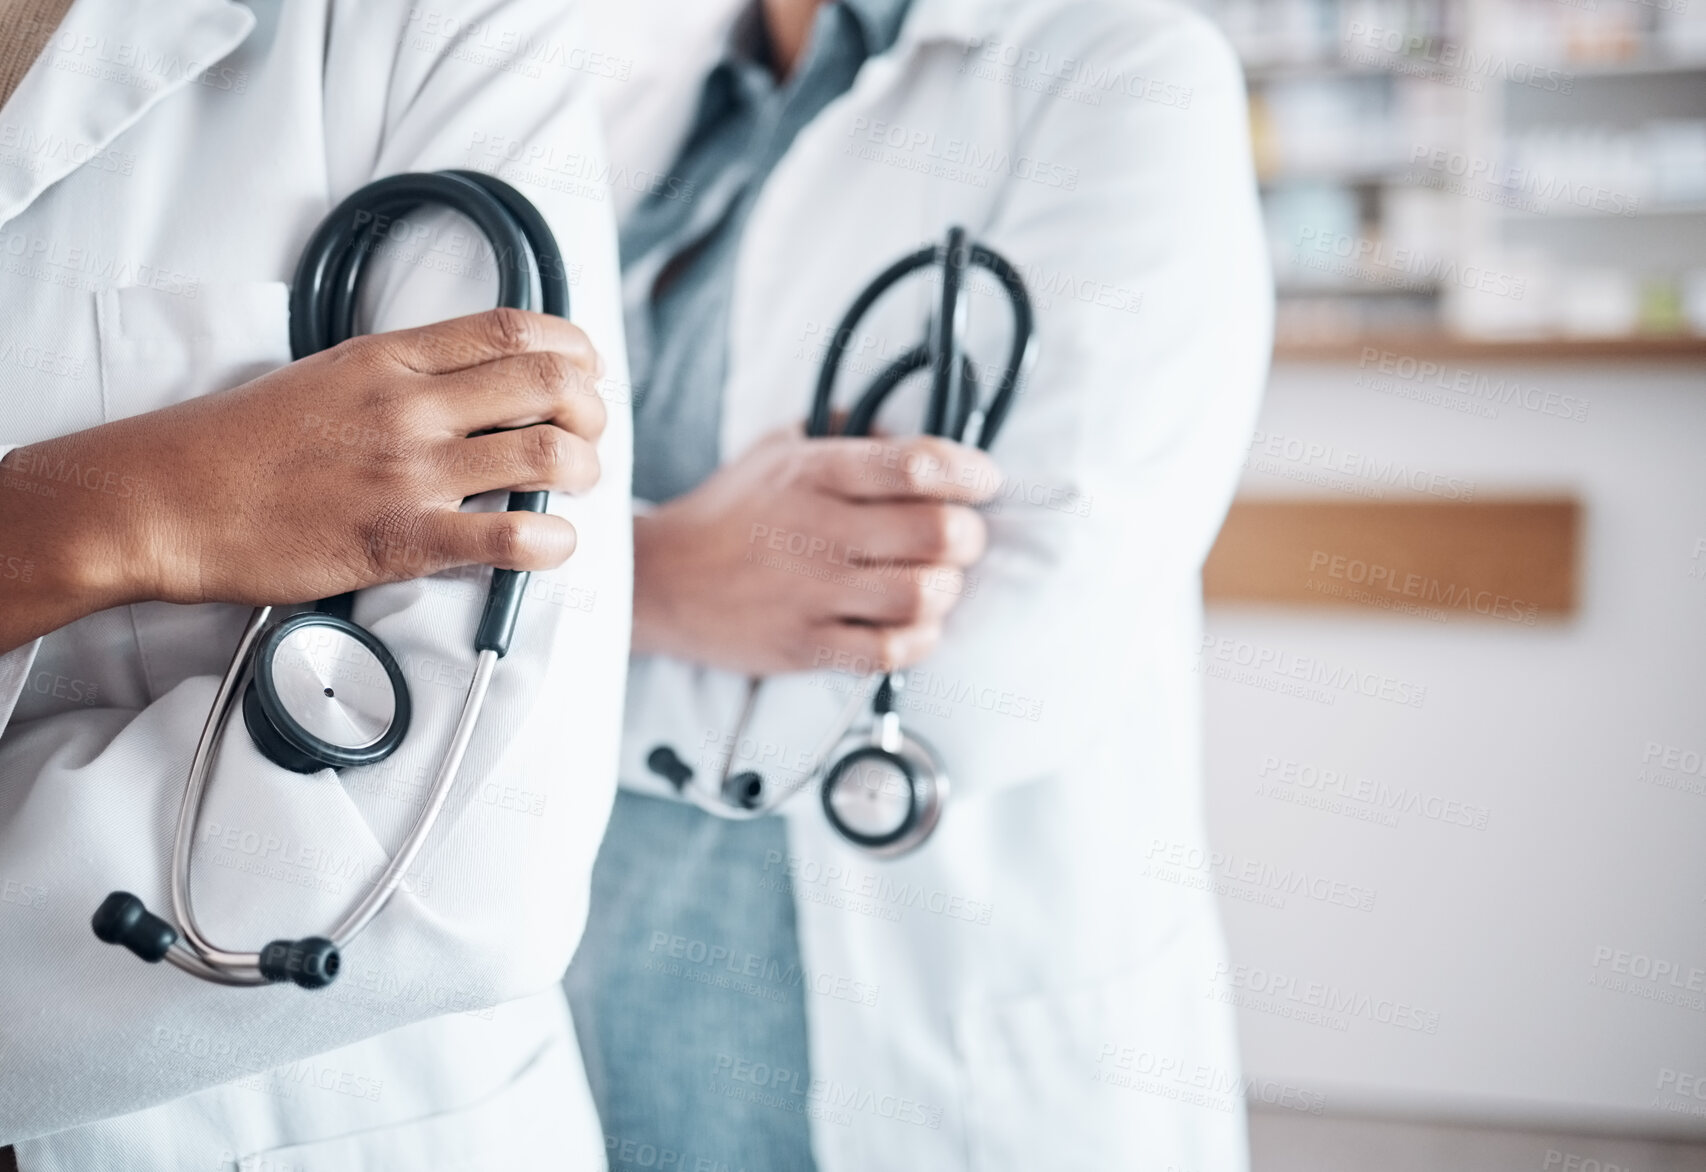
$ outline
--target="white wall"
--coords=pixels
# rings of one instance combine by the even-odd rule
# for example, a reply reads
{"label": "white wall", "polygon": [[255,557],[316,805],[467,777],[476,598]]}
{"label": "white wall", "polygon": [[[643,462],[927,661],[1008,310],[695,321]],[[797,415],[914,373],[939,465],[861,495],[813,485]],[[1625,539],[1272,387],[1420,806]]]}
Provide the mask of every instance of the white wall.
{"label": "white wall", "polygon": [[[1261,650],[1427,689],[1420,708],[1327,686],[1330,704],[1211,675],[1206,679],[1211,830],[1229,889],[1222,902],[1235,959],[1252,967],[1209,989],[1246,1000],[1240,1019],[1248,1073],[1323,1093],[1331,1109],[1379,1109],[1706,1134],[1706,764],[1685,791],[1641,779],[1649,742],[1706,754],[1706,381],[1697,365],[1552,365],[1513,370],[1472,361],[1448,366],[1589,402],[1580,422],[1502,404],[1492,419],[1361,387],[1356,364],[1276,368],[1261,430],[1333,451],[1276,464],[1283,468],[1367,467],[1366,458],[1473,481],[1478,497],[1566,489],[1585,500],[1581,608],[1574,619],[1528,627],[1452,612],[1443,623],[1355,608],[1315,612],[1214,607],[1207,618],[1213,646],[1200,662],[1227,667]],[[1482,830],[1408,812],[1393,827],[1351,816],[1374,808],[1347,782],[1341,810],[1310,808],[1273,797],[1323,794],[1263,769],[1268,760],[1293,761],[1420,793],[1487,811]],[[1236,881],[1267,866],[1373,891],[1373,910],[1359,911],[1295,892],[1275,908],[1249,900],[1261,883]],[[1326,472],[1331,488],[1307,487],[1252,466],[1242,489],[1248,495],[1342,494],[1358,477]],[[1619,976],[1604,949],[1673,965],[1681,985],[1629,978],[1625,992],[1593,985]],[[1311,981],[1336,987],[1357,1009],[1329,1026],[1280,1015],[1308,1009]],[[1285,995],[1254,1007],[1260,971],[1290,976]],[[1394,1002],[1436,1033],[1373,1020]]]}

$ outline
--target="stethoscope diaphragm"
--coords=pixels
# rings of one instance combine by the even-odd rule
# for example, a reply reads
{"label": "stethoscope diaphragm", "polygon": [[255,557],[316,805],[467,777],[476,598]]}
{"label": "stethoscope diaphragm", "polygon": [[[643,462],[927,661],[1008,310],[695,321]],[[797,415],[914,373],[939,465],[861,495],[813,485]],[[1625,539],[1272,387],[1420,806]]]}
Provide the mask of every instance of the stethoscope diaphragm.
{"label": "stethoscope diaphragm", "polygon": [[410,724],[411,700],[403,675],[390,651],[368,631],[349,620],[316,611],[291,616],[269,631],[256,650],[252,677],[243,699],[244,722],[257,748],[274,763],[298,773],[372,765],[384,760],[402,743]]}
{"label": "stethoscope diaphragm", "polygon": [[902,733],[898,744],[891,747],[869,741],[837,754],[821,785],[820,794],[824,814],[837,833],[852,843],[878,855],[895,856],[909,852],[929,838],[939,820],[948,791],[948,781],[933,753],[913,736]]}

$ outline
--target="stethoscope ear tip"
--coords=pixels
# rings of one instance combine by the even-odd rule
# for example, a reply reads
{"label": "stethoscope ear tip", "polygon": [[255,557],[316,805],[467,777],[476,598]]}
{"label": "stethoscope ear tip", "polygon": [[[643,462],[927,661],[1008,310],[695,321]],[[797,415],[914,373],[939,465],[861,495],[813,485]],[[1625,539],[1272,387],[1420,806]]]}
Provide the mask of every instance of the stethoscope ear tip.
{"label": "stethoscope ear tip", "polygon": [[322,988],[333,982],[341,969],[341,954],[333,941],[323,937],[310,937],[299,940],[280,940],[269,943],[259,953],[258,968],[262,977],[273,983],[291,982],[308,989]]}
{"label": "stethoscope ear tip", "polygon": [[678,792],[683,790],[695,775],[693,769],[685,763],[673,749],[667,746],[659,745],[651,750],[647,758],[647,766],[650,771],[671,783]]}
{"label": "stethoscope ear tip", "polygon": [[722,797],[725,802],[740,809],[751,811],[759,810],[764,805],[764,784],[762,776],[755,771],[748,770],[732,775],[724,780]]}
{"label": "stethoscope ear tip", "polygon": [[108,895],[90,919],[95,936],[105,943],[124,946],[146,962],[155,963],[163,959],[178,938],[178,933],[169,923],[147,911],[141,899],[128,892],[116,891]]}

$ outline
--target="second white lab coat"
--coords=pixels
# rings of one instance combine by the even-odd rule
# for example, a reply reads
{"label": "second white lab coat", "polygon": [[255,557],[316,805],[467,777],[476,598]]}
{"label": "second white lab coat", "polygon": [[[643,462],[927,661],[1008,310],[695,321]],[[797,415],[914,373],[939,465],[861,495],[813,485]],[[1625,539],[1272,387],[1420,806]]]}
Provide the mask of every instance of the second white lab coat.
{"label": "second white lab coat", "polygon": [[[1244,1096],[1229,1008],[1205,996],[1222,951],[1201,808],[1199,568],[1227,506],[1254,417],[1270,346],[1271,302],[1237,60],[1205,20],[1174,4],[1134,0],[916,0],[897,42],[801,132],[770,177],[745,229],[735,280],[720,442],[725,460],[805,413],[825,341],[858,291],[888,263],[960,223],[1021,268],[1037,305],[1039,361],[992,451],[1006,478],[989,513],[990,551],[973,570],[940,649],[913,674],[905,720],[940,751],[955,788],[934,839],[901,861],[878,861],[841,842],[827,826],[814,790],[787,806],[789,849],[756,865],[795,893],[810,1044],[809,1078],[733,1056],[706,1075],[717,1089],[808,1114],[822,1171],[1110,1169],[1234,1172],[1244,1166]],[[592,8],[594,43],[632,64],[632,77],[603,84],[616,187],[630,207],[644,190],[681,191],[668,176],[732,5],[661,20],[644,0],[609,0]],[[645,758],[660,743],[715,775],[740,709],[744,680],[660,656],[634,661],[620,774],[625,785],[664,795]],[[808,760],[845,699],[849,676],[828,671],[769,680],[734,764],[784,778]],[[924,336],[934,287],[922,280],[888,300],[855,337],[839,402]],[[976,353],[1004,354],[1006,304],[977,292],[970,299]],[[918,430],[917,387],[879,422],[902,434]],[[783,961],[721,956],[737,982]],[[717,941],[685,942],[682,963],[716,955]],[[806,572],[835,574],[835,552],[823,552]]]}
{"label": "second white lab coat", "polygon": [[[616,394],[601,449],[605,481],[594,493],[552,504],[578,526],[579,548],[563,570],[535,577],[449,803],[402,891],[345,953],[343,974],[328,990],[218,988],[96,941],[88,919],[107,892],[125,888],[164,911],[172,834],[189,758],[247,608],[149,603],[96,613],[0,661],[0,1145],[15,1142],[24,1171],[593,1167],[604,1150],[558,983],[583,923],[590,869],[612,794],[630,605],[629,428],[625,401]],[[332,203],[382,174],[457,167],[499,171],[545,211],[569,262],[575,315],[605,357],[613,386],[626,385],[609,198],[571,170],[597,167],[599,135],[571,10],[557,0],[409,5],[397,0],[79,0],[0,118],[0,447],[27,444],[234,386],[288,361],[286,291],[300,248]],[[393,649],[411,688],[415,714],[406,744],[382,767],[302,776],[271,766],[233,720],[195,840],[193,890],[213,940],[238,949],[323,931],[350,907],[412,824],[468,687],[485,574],[476,569],[361,592],[355,616]],[[387,235],[390,326],[482,308],[495,286],[471,234],[417,220]],[[33,467],[0,491],[146,497],[195,454],[162,451],[153,470]],[[518,168],[491,146],[520,134],[549,137],[569,163]],[[350,459],[362,459],[360,429],[303,419]],[[425,286],[460,268],[468,283],[421,299]]]}

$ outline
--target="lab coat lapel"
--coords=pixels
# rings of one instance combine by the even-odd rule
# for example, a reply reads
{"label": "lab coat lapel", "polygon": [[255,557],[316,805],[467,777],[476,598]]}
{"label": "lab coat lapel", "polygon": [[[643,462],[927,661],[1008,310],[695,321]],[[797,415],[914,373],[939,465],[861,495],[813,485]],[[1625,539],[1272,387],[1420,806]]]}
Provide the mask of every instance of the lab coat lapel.
{"label": "lab coat lapel", "polygon": [[914,0],[914,9],[903,26],[896,49],[904,49],[933,40],[945,40],[963,43],[979,43],[990,38],[1007,26],[1019,5],[1018,0]]}
{"label": "lab coat lapel", "polygon": [[0,114],[0,225],[26,209],[43,191],[100,152],[167,96],[192,82],[241,43],[257,22],[253,12],[231,0],[77,0]]}

